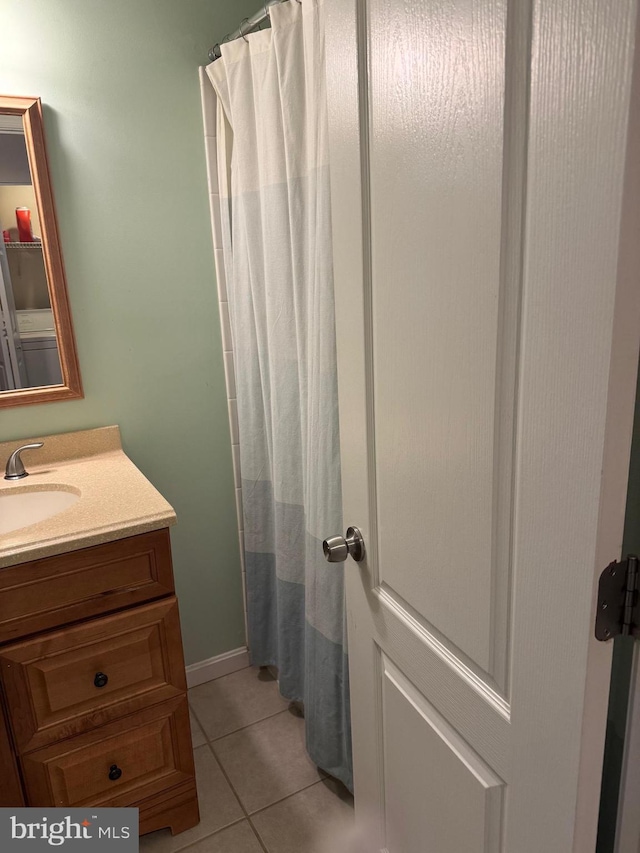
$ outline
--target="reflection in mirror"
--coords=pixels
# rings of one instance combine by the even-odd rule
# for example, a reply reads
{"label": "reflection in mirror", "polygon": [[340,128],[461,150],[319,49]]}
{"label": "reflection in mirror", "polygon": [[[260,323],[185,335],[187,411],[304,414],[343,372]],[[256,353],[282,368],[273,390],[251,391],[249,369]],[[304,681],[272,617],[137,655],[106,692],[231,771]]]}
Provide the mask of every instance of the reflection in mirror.
{"label": "reflection in mirror", "polygon": [[5,337],[0,354],[0,391],[61,384],[62,378],[55,331],[42,250],[41,232],[21,116],[6,115],[0,118],[0,248],[0,324],[12,334]]}
{"label": "reflection in mirror", "polygon": [[13,405],[82,396],[60,249],[45,151],[40,102],[36,99],[0,97],[0,405]]}

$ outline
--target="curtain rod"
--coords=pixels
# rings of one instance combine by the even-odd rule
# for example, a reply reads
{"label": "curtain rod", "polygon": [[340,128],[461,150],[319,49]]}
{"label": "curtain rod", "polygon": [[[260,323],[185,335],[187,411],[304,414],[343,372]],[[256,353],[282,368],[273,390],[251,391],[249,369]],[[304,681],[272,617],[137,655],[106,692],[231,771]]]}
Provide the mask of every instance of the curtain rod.
{"label": "curtain rod", "polygon": [[[222,43],[234,40],[241,37],[258,28],[260,24],[269,17],[269,8],[286,0],[266,0],[260,10],[250,17],[243,20],[238,29],[225,36]],[[211,49],[208,55],[210,60],[213,62],[221,57],[220,43],[216,43]]]}

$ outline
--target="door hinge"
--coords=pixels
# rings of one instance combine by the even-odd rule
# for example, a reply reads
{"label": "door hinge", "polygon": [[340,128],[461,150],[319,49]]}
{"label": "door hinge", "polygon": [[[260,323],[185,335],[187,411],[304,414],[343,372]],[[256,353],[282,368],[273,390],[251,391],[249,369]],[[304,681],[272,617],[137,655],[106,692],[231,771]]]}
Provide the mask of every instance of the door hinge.
{"label": "door hinge", "polygon": [[621,635],[640,637],[639,574],[639,557],[629,555],[625,560],[612,562],[601,574],[599,582],[595,628],[595,635],[598,640],[606,641]]}

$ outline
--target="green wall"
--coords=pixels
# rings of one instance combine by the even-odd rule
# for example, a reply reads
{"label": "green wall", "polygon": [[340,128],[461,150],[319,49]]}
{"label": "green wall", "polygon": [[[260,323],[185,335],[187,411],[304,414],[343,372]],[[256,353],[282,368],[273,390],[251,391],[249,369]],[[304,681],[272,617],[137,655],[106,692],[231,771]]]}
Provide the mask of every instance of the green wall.
{"label": "green wall", "polygon": [[258,7],[253,0],[3,0],[0,30],[0,93],[42,97],[50,162],[85,394],[84,400],[0,410],[0,441],[119,423],[126,452],[174,507],[179,518],[172,539],[187,664],[244,645],[241,584],[229,432],[207,196],[198,66],[207,62],[207,49]]}

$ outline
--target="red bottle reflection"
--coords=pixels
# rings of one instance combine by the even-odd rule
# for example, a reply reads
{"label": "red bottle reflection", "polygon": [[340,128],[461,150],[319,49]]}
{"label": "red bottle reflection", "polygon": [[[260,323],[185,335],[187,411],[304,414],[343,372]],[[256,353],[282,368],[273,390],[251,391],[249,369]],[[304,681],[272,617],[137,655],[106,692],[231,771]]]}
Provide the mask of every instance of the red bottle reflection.
{"label": "red bottle reflection", "polygon": [[33,242],[33,236],[31,222],[31,213],[29,208],[23,207],[18,207],[16,210],[16,216],[20,242]]}

